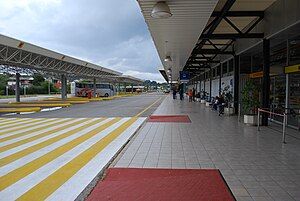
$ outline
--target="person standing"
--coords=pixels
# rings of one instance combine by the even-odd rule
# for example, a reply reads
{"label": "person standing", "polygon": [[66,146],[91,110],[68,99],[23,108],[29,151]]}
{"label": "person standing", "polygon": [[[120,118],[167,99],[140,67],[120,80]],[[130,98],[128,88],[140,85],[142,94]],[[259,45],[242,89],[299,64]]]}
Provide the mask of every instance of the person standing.
{"label": "person standing", "polygon": [[193,94],[193,93],[192,89],[189,89],[188,94],[189,98],[189,102],[192,102]]}
{"label": "person standing", "polygon": [[173,92],[173,99],[176,99],[177,98],[176,93],[176,89],[174,87]]}
{"label": "person standing", "polygon": [[180,100],[183,100],[184,99],[183,94],[183,89],[181,87],[179,92],[180,96]]}

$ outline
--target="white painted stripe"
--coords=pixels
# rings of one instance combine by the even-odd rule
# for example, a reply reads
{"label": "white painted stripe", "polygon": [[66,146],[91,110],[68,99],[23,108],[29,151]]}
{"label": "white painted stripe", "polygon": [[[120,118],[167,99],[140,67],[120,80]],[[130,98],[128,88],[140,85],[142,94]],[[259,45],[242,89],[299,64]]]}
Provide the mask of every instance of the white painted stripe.
{"label": "white painted stripe", "polygon": [[[18,129],[32,125],[31,126],[31,127],[21,130],[23,131],[21,132],[25,131],[32,130],[32,129],[40,127],[45,125],[44,121],[45,123],[46,121],[46,125],[47,124],[54,122],[58,122],[61,120],[59,119],[53,120],[49,118],[50,119],[46,118],[48,119],[44,119],[41,121],[34,122],[29,124],[25,123],[21,126],[17,126],[17,130]],[[1,129],[1,130],[0,134],[4,132],[9,132],[11,130],[16,129],[16,127],[11,127],[13,128]],[[11,133],[15,134],[21,131],[16,131]],[[34,125],[39,125],[35,127]],[[50,120],[52,121],[49,121]]]}
{"label": "white painted stripe", "polygon": [[[51,121],[44,123],[41,124],[37,126],[34,126],[30,128],[17,131],[13,132],[8,133],[10,134],[1,135],[0,138],[0,139],[6,137],[18,134],[29,131],[35,129],[39,128],[53,124],[58,124],[53,126],[52,126],[36,132],[31,133],[27,135],[19,137],[20,138],[15,138],[11,140],[5,141],[7,142],[12,141],[12,143],[34,136],[46,131],[55,129],[71,123],[73,123],[84,119],[85,118],[81,118],[75,119],[75,117],[72,121],[68,122],[64,121],[64,124],[60,123],[61,120]],[[0,142],[0,146],[5,146],[1,144]],[[12,130],[16,128],[11,128]],[[10,142],[9,144],[11,144]]]}
{"label": "white painted stripe", "polygon": [[[30,147],[45,141],[52,138],[60,135],[66,132],[70,131],[79,127],[87,124],[91,122],[93,122],[98,120],[100,119],[91,119],[75,126],[70,127],[60,131],[47,136],[41,138],[33,141],[31,142],[26,143],[17,147],[10,149],[1,153],[0,154],[0,159],[8,156],[15,153],[23,150]],[[90,127],[86,129],[91,129],[91,127]]]}
{"label": "white painted stripe", "polygon": [[[0,176],[3,176],[16,169],[40,157],[67,143],[73,140],[102,125],[110,121],[115,118],[108,118],[103,121],[93,125],[81,131],[61,140],[34,152],[15,161],[0,168]],[[90,121],[82,123],[76,126],[73,126],[72,129],[68,129],[68,130],[72,130],[77,128],[83,125],[91,122],[96,120],[90,120]]]}
{"label": "white painted stripe", "polygon": [[[0,125],[1,127],[5,127],[10,125],[13,124],[15,125],[20,124],[24,122],[24,119],[20,118],[1,118],[0,121]],[[27,118],[26,119],[27,121]]]}
{"label": "white painted stripe", "polygon": [[84,142],[55,159],[46,165],[45,165],[29,175],[20,180],[19,181],[3,190],[0,194],[1,197],[5,197],[7,201],[16,199],[32,188],[57,170],[64,166],[67,163],[76,157],[91,146],[104,137],[127,121],[130,118],[123,118],[118,122],[112,125],[106,129]]}
{"label": "white painted stripe", "polygon": [[[13,123],[9,122],[4,122],[0,121],[2,122],[1,129],[0,131],[5,128],[13,125],[17,126],[25,124],[30,124],[35,122],[39,122],[41,121],[36,121],[40,119],[26,118],[5,118],[8,119],[14,119],[14,122]],[[26,121],[22,121],[25,119],[26,119]]]}
{"label": "white painted stripe", "polygon": [[119,150],[129,139],[138,128],[143,122],[147,118],[139,118],[130,126],[119,136],[98,154],[87,164],[81,169],[71,178],[66,182],[58,189],[46,199],[47,201],[68,200],[75,200],[77,197],[87,186],[97,175],[107,164],[112,158]]}

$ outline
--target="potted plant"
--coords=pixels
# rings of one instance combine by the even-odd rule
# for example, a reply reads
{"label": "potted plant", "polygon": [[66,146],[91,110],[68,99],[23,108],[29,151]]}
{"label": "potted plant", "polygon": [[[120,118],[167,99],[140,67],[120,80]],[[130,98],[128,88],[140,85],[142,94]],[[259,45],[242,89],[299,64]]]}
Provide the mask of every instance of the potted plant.
{"label": "potted plant", "polygon": [[243,111],[247,114],[244,115],[244,123],[251,125],[256,125],[257,123],[257,110],[260,104],[259,100],[260,86],[255,80],[251,79],[247,80],[244,87],[241,91],[241,102]]}

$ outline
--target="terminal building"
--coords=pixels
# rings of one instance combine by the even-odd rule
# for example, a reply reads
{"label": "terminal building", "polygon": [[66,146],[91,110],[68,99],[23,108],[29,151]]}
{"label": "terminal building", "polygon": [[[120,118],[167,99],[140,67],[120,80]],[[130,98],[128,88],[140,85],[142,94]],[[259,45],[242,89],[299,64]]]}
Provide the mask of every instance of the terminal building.
{"label": "terminal building", "polygon": [[[190,88],[195,88],[197,92],[201,94],[201,98],[210,101],[215,97],[221,95],[224,91],[230,92],[232,99],[231,104],[236,114],[248,112],[243,109],[242,93],[247,80],[251,80],[258,88],[259,108],[267,108],[276,112],[299,113],[300,105],[300,71],[299,67],[300,59],[299,41],[300,17],[298,11],[300,7],[299,0],[254,0],[250,1],[238,0],[180,1],[169,1],[163,2],[138,0],[140,7],[151,34],[164,68],[161,72],[169,83],[182,83],[188,80],[180,80],[179,72],[187,73],[190,77],[186,85]],[[299,119],[297,115],[288,115],[287,124],[295,129],[299,129]],[[268,125],[266,115],[263,119],[263,125]],[[283,121],[274,116],[274,120]]]}

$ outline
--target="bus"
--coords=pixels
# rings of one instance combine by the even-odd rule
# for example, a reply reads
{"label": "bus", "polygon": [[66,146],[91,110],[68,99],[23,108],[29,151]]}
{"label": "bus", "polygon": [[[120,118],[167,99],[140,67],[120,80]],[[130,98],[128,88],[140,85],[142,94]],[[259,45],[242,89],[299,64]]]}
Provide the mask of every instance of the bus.
{"label": "bus", "polygon": [[[94,91],[94,84],[92,83],[76,82],[72,82],[71,85],[71,93],[75,95],[77,97],[87,97],[89,92],[90,93],[93,95]],[[114,85],[106,83],[96,83],[96,96],[99,97],[103,96],[106,97],[115,95],[115,89]]]}

